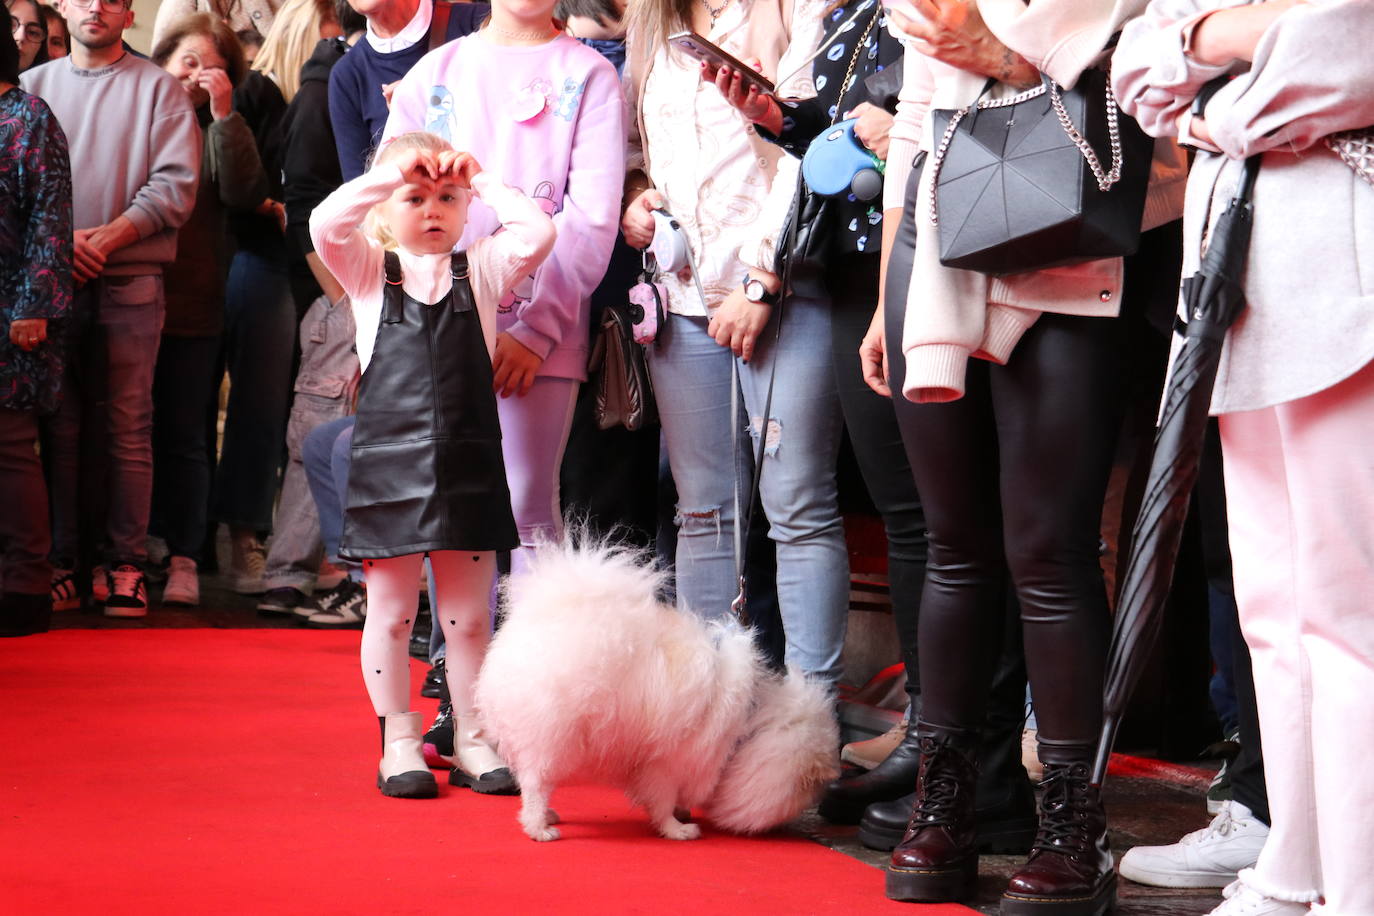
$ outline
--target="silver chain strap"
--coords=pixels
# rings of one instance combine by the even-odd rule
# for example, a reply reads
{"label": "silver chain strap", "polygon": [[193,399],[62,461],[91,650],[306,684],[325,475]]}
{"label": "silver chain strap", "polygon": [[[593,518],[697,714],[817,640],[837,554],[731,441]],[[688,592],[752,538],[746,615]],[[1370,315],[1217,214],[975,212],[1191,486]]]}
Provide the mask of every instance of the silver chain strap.
{"label": "silver chain strap", "polygon": [[1052,106],[1066,134],[1079,150],[1097,181],[1100,192],[1106,192],[1120,180],[1123,158],[1119,131],[1118,110],[1109,75],[1105,89],[1109,143],[1111,148],[1111,171],[1104,172],[1097,154],[1081,131],[1074,125],[1063,104],[1058,85],[1048,80],[1037,87],[1002,99],[982,101],[954,112],[933,157],[933,181],[930,208],[931,225],[938,225],[938,194],[934,193],[941,167],[959,124],[973,108],[983,110],[1009,107],[1036,98],[1049,92]]}

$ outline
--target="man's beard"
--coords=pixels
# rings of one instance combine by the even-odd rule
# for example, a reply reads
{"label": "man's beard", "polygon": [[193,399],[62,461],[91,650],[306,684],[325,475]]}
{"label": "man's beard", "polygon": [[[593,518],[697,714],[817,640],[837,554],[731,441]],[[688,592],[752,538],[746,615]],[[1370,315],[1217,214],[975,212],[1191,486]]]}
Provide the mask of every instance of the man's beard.
{"label": "man's beard", "polygon": [[112,28],[105,22],[106,29],[93,35],[89,35],[84,31],[85,21],[72,32],[72,40],[90,50],[101,50],[120,43],[122,39],[122,30]]}

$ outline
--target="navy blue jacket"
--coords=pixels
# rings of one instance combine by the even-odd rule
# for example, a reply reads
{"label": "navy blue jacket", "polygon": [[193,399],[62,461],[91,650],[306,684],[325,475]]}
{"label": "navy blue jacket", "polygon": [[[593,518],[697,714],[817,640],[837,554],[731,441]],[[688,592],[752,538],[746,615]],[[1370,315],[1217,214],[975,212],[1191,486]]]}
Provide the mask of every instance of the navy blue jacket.
{"label": "navy blue jacket", "polygon": [[[329,79],[328,104],[343,180],[349,181],[361,175],[366,169],[368,159],[381,137],[389,112],[380,88],[399,80],[430,50],[428,36],[409,48],[388,54],[380,53],[373,49],[365,37],[352,47],[334,67]],[[457,3],[452,5],[446,40],[451,41],[475,31],[490,13],[486,3]]]}

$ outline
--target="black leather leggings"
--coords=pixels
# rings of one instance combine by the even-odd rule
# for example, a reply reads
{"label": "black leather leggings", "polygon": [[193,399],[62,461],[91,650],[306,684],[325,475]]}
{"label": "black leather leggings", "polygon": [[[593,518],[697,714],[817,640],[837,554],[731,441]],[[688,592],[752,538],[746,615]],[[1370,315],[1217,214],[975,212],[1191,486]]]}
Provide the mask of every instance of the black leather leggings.
{"label": "black leather leggings", "polygon": [[832,304],[832,349],[838,394],[855,457],[870,497],[883,518],[888,548],[888,572],[894,620],[907,677],[907,692],[914,705],[919,697],[919,665],[917,647],[917,622],[926,570],[927,545],[925,517],[913,478],[891,400],[875,394],[863,380],[858,348],[872,318],[878,292],[878,255],[834,256],[827,264],[826,285]]}
{"label": "black leather leggings", "polygon": [[1046,314],[1022,337],[1006,367],[971,359],[964,398],[950,403],[914,405],[900,396],[905,364],[899,355],[913,228],[908,211],[891,264],[886,313],[894,401],[926,515],[930,544],[918,637],[924,722],[936,729],[974,730],[982,721],[1003,608],[1005,576],[1010,575],[1020,604],[1026,658],[1044,762],[1069,762],[1089,756],[1100,731],[1103,670],[1110,620],[1099,554],[1101,516],[1123,410],[1123,320]]}

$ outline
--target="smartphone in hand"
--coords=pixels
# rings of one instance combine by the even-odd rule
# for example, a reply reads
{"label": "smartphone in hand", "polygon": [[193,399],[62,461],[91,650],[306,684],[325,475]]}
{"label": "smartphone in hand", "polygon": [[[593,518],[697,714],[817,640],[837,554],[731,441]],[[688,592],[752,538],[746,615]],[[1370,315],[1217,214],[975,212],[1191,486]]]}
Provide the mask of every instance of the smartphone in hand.
{"label": "smartphone in hand", "polygon": [[715,69],[728,68],[739,72],[746,86],[751,85],[757,86],[760,92],[772,96],[775,88],[773,82],[751,67],[746,65],[730,54],[705,38],[692,31],[683,31],[668,36],[668,43],[690,56],[706,63]]}

